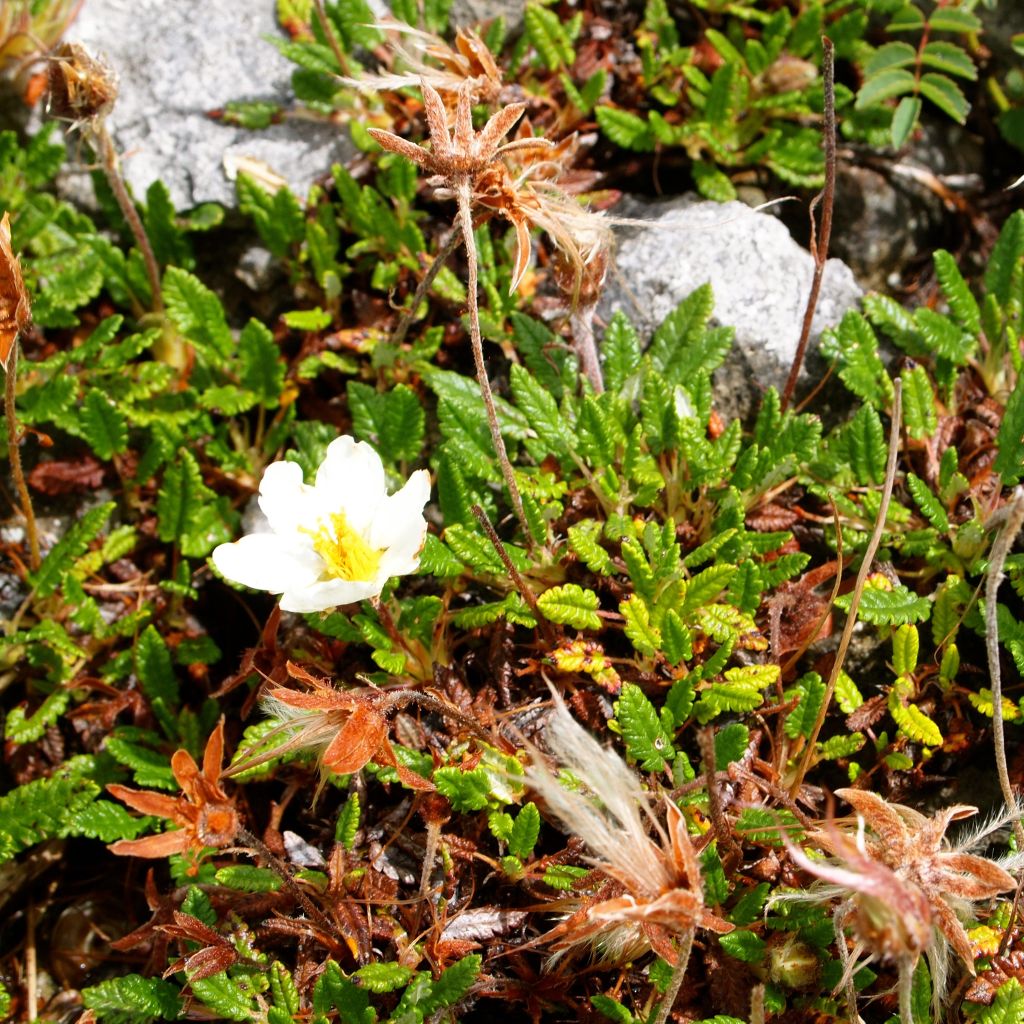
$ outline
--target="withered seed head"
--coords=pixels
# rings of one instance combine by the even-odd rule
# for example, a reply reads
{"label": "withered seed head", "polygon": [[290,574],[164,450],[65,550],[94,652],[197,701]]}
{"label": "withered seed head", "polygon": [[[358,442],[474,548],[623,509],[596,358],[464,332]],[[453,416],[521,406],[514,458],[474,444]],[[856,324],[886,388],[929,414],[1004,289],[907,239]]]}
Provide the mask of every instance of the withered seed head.
{"label": "withered seed head", "polygon": [[104,63],[90,55],[79,43],[64,43],[50,60],[48,76],[49,109],[53,116],[80,124],[108,114],[117,99],[117,86],[114,74]]}
{"label": "withered seed head", "polygon": [[7,369],[18,335],[30,319],[30,303],[23,279],[19,259],[12,250],[9,212],[5,212],[0,222],[0,365]]}

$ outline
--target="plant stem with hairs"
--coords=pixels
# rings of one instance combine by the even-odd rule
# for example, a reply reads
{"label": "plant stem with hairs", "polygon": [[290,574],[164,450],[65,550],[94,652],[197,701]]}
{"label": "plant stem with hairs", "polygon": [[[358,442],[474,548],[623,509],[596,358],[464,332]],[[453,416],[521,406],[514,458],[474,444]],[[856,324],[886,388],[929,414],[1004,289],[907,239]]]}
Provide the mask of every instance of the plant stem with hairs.
{"label": "plant stem with hairs", "polygon": [[41,559],[37,526],[32,502],[24,474],[19,448],[20,432],[18,428],[15,404],[18,349],[16,338],[6,366],[5,393],[5,415],[9,457],[11,472],[19,498],[25,522],[26,537],[28,541],[30,568],[34,571],[40,567]]}
{"label": "plant stem with hairs", "polygon": [[458,207],[458,216],[467,257],[468,271],[467,290],[470,337],[477,380],[484,402],[491,436],[516,516],[528,545],[532,548],[534,544],[523,506],[521,497],[500,429],[492,391],[485,366],[478,306],[478,261],[472,221],[471,202],[471,182],[467,176],[461,176],[456,185],[456,196]]}
{"label": "plant stem with hairs", "polygon": [[678,964],[674,967],[670,981],[658,1010],[651,1020],[651,1024],[664,1024],[668,1019],[684,980],[696,930],[691,929],[681,933]]}
{"label": "plant stem with hairs", "polygon": [[997,596],[1003,578],[1005,563],[1014,542],[1024,523],[1024,487],[1018,486],[1008,504],[1000,515],[1002,523],[991,549],[985,587],[985,638],[993,705],[993,739],[997,772],[1003,797],[1008,811],[1014,815],[1014,831],[1019,848],[1024,848],[1024,831],[1019,818],[1019,803],[1013,792],[1010,780],[1006,753],[1003,716]]}
{"label": "plant stem with hairs", "polygon": [[[812,201],[809,212],[811,225],[811,250],[814,261],[814,271],[811,288],[805,310],[800,337],[788,378],[781,397],[781,411],[786,412],[792,398],[803,362],[818,301],[829,249],[835,191],[836,167],[836,127],[834,81],[834,47],[829,37],[822,37],[823,49],[824,121],[823,129],[825,148],[825,183],[823,191]],[[816,229],[814,211],[819,202],[823,205],[820,235]]]}
{"label": "plant stem with hairs", "polygon": [[103,117],[97,117],[90,126],[89,132],[97,146],[103,170],[120,210],[126,221],[142,256],[151,291],[153,312],[162,313],[164,309],[160,272],[156,258],[141,219],[128,191],[120,171],[118,154]]}
{"label": "plant stem with hairs", "polygon": [[810,764],[813,753],[839,678],[857,619],[857,615],[862,594],[883,534],[896,472],[902,414],[902,380],[897,377],[894,381],[894,392],[887,464],[879,508],[872,535],[865,550],[854,588],[846,622],[835,657],[819,712],[805,749],[800,765],[790,789],[791,796],[795,797],[798,793]]}

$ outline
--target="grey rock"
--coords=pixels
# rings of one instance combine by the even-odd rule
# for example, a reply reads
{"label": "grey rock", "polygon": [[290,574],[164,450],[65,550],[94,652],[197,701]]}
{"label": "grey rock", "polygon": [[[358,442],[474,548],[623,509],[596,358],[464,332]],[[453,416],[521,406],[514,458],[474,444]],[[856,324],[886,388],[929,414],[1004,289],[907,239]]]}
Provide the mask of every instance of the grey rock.
{"label": "grey rock", "polygon": [[522,26],[525,4],[524,0],[455,0],[450,8],[449,21],[450,25],[458,27],[473,26],[483,22],[490,22],[499,17],[504,18],[506,31],[513,35],[517,35]]}
{"label": "grey rock", "polygon": [[281,34],[275,22],[273,0],[87,0],[66,38],[82,43],[111,66],[119,78],[119,99],[108,121],[123,157],[123,172],[138,196],[158,177],[166,183],[176,208],[186,209],[210,200],[233,208],[236,194],[224,166],[244,156],[267,164],[301,195],[331,164],[351,157],[353,150],[345,132],[335,126],[308,120],[289,120],[259,132],[217,123],[207,115],[231,101],[290,102],[292,65],[263,37]]}
{"label": "grey rock", "polygon": [[[597,312],[605,321],[620,307],[647,340],[679,302],[698,287],[710,281],[715,297],[715,322],[736,328],[736,342],[726,363],[715,375],[716,405],[724,415],[746,418],[756,409],[761,392],[771,385],[783,389],[800,335],[803,316],[813,274],[813,260],[776,217],[736,202],[720,204],[683,197],[660,202],[629,198],[614,209],[612,216],[650,221],[652,228],[620,228],[616,264]],[[837,324],[846,311],[857,306],[862,292],[849,268],[834,258],[827,264],[808,348],[811,357],[823,328]],[[800,376],[807,384],[807,368]]]}

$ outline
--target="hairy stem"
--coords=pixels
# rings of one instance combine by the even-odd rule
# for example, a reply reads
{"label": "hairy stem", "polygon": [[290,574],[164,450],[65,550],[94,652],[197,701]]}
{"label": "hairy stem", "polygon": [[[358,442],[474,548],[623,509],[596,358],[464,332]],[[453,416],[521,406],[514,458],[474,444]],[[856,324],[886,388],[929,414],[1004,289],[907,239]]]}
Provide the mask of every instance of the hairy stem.
{"label": "hairy stem", "polygon": [[424,300],[429,289],[440,271],[457,247],[462,238],[461,231],[453,231],[443,247],[431,263],[416,289],[410,308],[404,312],[391,338],[391,344],[396,347],[402,344],[416,316],[417,311]]}
{"label": "hairy stem", "polygon": [[914,1024],[912,1002],[914,963],[906,958],[899,962],[898,985],[899,1013],[901,1024]]}
{"label": "hairy stem", "polygon": [[19,498],[25,522],[25,531],[28,542],[30,568],[34,571],[40,567],[41,560],[37,526],[31,498],[24,474],[20,452],[20,441],[15,404],[18,351],[18,343],[15,337],[6,367],[5,391],[5,415],[8,445],[8,453],[12,475]]}
{"label": "hairy stem", "polygon": [[535,546],[526,518],[521,497],[500,431],[493,395],[487,375],[483,352],[478,303],[478,265],[471,210],[471,187],[468,178],[459,179],[456,191],[460,225],[467,256],[468,270],[467,292],[471,342],[477,379],[484,402],[493,443],[520,527],[530,548]]}
{"label": "hairy stem", "polygon": [[103,118],[96,118],[92,124],[91,134],[96,141],[105,175],[142,256],[152,295],[153,312],[162,313],[164,308],[159,267],[149,240],[136,208],[129,195],[119,168],[118,154]]}
{"label": "hairy stem", "polygon": [[997,772],[1007,811],[1014,815],[1014,830],[1019,848],[1024,848],[1024,831],[1019,818],[1019,803],[1014,794],[1010,781],[1006,753],[1003,716],[997,596],[1004,574],[1005,563],[1012,546],[1024,523],[1024,487],[1017,487],[1005,510],[1005,518],[991,549],[985,587],[985,640],[993,703],[993,737]]}
{"label": "hairy stem", "polygon": [[671,979],[656,1013],[651,1020],[651,1024],[665,1024],[671,1012],[685,977],[694,938],[694,929],[690,929],[680,934],[680,946],[678,963],[674,969]]}
{"label": "hairy stem", "polygon": [[603,375],[593,329],[593,319],[595,306],[592,304],[584,307],[577,308],[570,314],[570,325],[575,350],[580,360],[581,369],[593,388],[595,394],[604,393]]}
{"label": "hairy stem", "polygon": [[[781,411],[786,411],[793,396],[809,339],[827,260],[831,232],[836,180],[836,127],[834,81],[834,48],[830,39],[823,35],[823,64],[824,106],[825,182],[824,189],[812,202],[809,210],[811,225],[811,249],[814,262],[814,273],[802,324],[801,333],[788,378],[781,397]],[[820,234],[816,231],[814,209],[820,201],[822,206],[822,214]]]}
{"label": "hairy stem", "polygon": [[894,381],[894,394],[890,428],[888,457],[879,510],[872,535],[866,548],[856,581],[845,625],[815,724],[807,743],[801,763],[790,789],[790,795],[796,798],[810,764],[820,732],[830,705],[856,623],[859,606],[864,587],[883,534],[893,487],[898,457],[902,414],[902,380],[897,377]]}

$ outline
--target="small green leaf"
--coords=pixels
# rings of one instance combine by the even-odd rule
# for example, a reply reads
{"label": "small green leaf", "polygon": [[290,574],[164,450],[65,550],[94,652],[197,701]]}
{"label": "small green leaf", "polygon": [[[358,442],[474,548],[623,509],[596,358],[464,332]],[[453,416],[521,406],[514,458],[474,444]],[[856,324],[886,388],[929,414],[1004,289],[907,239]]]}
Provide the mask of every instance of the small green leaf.
{"label": "small green leaf", "polygon": [[615,716],[626,744],[629,757],[639,762],[644,771],[662,771],[675,754],[671,737],[666,731],[653,706],[640,688],[634,684],[627,683],[623,687],[615,706]]}
{"label": "small green leaf", "polygon": [[650,614],[646,604],[638,595],[634,594],[619,604],[619,611],[625,619],[625,633],[638,653],[649,656],[656,654],[661,644],[661,633],[650,623]]}
{"label": "small green leaf", "polygon": [[892,68],[870,78],[861,86],[856,99],[856,109],[863,110],[891,98],[912,92],[917,84],[913,73],[900,68]]}
{"label": "small green leaf", "polygon": [[83,436],[98,457],[105,461],[111,459],[113,455],[122,453],[127,449],[128,436],[127,421],[123,413],[109,398],[96,388],[90,388],[86,395],[81,412],[81,425]]}
{"label": "small green leaf", "polygon": [[598,106],[595,111],[597,122],[603,134],[611,141],[622,148],[639,152],[648,152],[654,150],[654,138],[649,124],[632,112],[608,106]]}
{"label": "small green leaf", "polygon": [[719,942],[721,946],[729,956],[747,963],[760,963],[764,956],[767,946],[764,940],[752,932],[738,929],[727,934],[719,936]]}
{"label": "small green leaf", "polygon": [[597,613],[599,598],[597,594],[576,584],[566,584],[548,590],[537,599],[539,609],[550,621],[580,629],[597,630],[601,628],[601,620]]}
{"label": "small green leaf", "polygon": [[916,668],[919,650],[919,638],[917,628],[910,624],[904,624],[893,633],[893,668],[897,675],[902,676],[912,674]]}
{"label": "small green leaf", "polygon": [[933,72],[923,74],[918,84],[921,94],[959,124],[965,124],[970,105],[960,88],[954,81],[945,75]]}
{"label": "small green leaf", "polygon": [[915,96],[904,96],[900,101],[894,113],[890,130],[890,139],[892,146],[896,149],[902,148],[918,124],[923,103],[920,98]]}
{"label": "small green leaf", "polygon": [[350,851],[354,848],[355,840],[360,824],[361,808],[359,794],[353,791],[342,807],[335,828],[335,838],[345,849]]}
{"label": "small green leaf", "polygon": [[243,892],[256,893],[277,892],[283,884],[280,877],[274,872],[269,869],[248,865],[233,865],[219,869],[214,876],[217,884]]}
{"label": "small green leaf", "polygon": [[361,985],[370,991],[377,993],[393,992],[407,984],[413,973],[410,968],[396,962],[378,962],[365,965],[354,973],[353,977],[358,978]]}
{"label": "small green leaf", "polygon": [[93,1011],[98,1018],[108,1024],[146,1024],[150,1021],[172,1021],[178,1018],[183,1005],[177,987],[168,982],[153,978],[145,978],[136,974],[126,974],[82,989],[82,1000],[86,1008]]}
{"label": "small green leaf", "polygon": [[515,818],[508,841],[509,851],[515,856],[524,861],[530,856],[538,839],[541,819],[539,811],[534,803],[530,802],[522,807]]}

